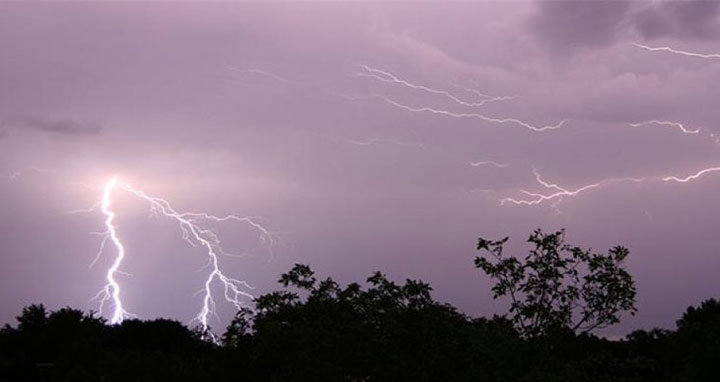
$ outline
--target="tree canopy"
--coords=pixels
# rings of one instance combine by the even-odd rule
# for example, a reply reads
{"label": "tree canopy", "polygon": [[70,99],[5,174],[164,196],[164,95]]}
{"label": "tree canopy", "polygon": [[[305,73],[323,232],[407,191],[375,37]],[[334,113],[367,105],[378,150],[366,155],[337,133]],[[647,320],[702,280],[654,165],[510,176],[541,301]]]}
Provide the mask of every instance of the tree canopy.
{"label": "tree canopy", "polygon": [[477,249],[487,252],[489,256],[477,256],[474,264],[497,283],[492,287],[494,298],[509,296],[510,300],[509,316],[520,332],[527,337],[543,336],[553,329],[568,329],[584,333],[618,323],[622,312],[635,313],[636,288],[632,276],[624,269],[624,261],[630,252],[622,246],[611,248],[607,254],[599,254],[565,243],[565,230],[547,234],[538,229],[527,239],[533,246],[528,255],[521,259],[503,254],[507,238],[496,241],[479,238]]}
{"label": "tree canopy", "polygon": [[0,329],[0,381],[275,381],[429,381],[491,381],[502,382],[551,381],[634,381],[663,382],[720,380],[720,302],[711,299],[688,309],[678,321],[676,330],[656,329],[635,331],[622,340],[612,341],[592,334],[589,330],[616,322],[621,311],[634,311],[634,284],[622,265],[628,251],[619,246],[602,255],[565,245],[563,232],[547,234],[537,231],[529,238],[534,248],[523,260],[511,260],[502,253],[506,241],[479,241],[478,249],[489,252],[491,258],[475,262],[497,282],[493,290],[498,297],[514,293],[517,304],[506,316],[470,317],[451,305],[434,300],[430,284],[410,278],[399,284],[378,271],[362,282],[342,286],[330,277],[320,278],[308,265],[298,264],[279,278],[280,289],[257,297],[254,308],[240,310],[217,342],[174,320],[128,320],[113,326],[94,314],[70,308],[51,311],[39,304],[25,307],[14,325]]}

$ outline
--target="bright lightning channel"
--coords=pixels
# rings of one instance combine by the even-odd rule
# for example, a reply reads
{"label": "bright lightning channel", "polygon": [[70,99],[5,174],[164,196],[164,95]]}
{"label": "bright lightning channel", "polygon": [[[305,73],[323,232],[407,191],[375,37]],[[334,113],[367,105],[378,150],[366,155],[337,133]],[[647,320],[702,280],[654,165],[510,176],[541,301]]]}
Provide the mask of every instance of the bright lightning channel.
{"label": "bright lightning channel", "polygon": [[669,176],[661,178],[661,180],[667,182],[671,181],[681,183],[686,183],[697,179],[705,174],[713,172],[720,171],[720,167],[712,167],[706,168],[701,170],[694,174],[682,178],[675,176]]}
{"label": "bright lightning channel", "polygon": [[[633,182],[637,183],[649,180],[649,178],[634,178],[630,177],[622,178],[613,178],[607,179],[572,190],[564,188],[556,184],[545,181],[537,171],[533,170],[537,183],[546,188],[555,191],[550,193],[545,193],[531,192],[523,189],[519,191],[529,197],[525,199],[518,199],[510,197],[504,198],[500,200],[501,205],[508,203],[528,206],[537,205],[547,201],[557,200],[553,207],[556,207],[563,197],[574,197],[584,192],[610,183],[627,182]],[[689,183],[707,174],[715,172],[720,172],[720,167],[709,167],[700,170],[693,174],[684,177],[678,176],[667,176],[654,178],[664,182]]]}
{"label": "bright lightning channel", "polygon": [[662,51],[660,52],[665,52],[687,56],[698,58],[707,59],[720,59],[720,54],[707,54],[691,52],[680,50],[674,49],[670,47],[666,46],[660,47],[652,47],[645,45],[637,43],[633,43],[632,45],[645,50],[655,52]]}
{"label": "bright lightning channel", "polygon": [[557,184],[550,183],[542,179],[541,175],[533,168],[533,173],[538,183],[545,188],[556,191],[548,194],[537,193],[524,190],[519,191],[531,198],[525,199],[505,198],[500,201],[501,205],[508,203],[519,205],[536,205],[547,201],[551,201],[556,199],[560,200],[564,197],[572,197],[584,192],[601,186],[608,183],[624,182],[628,181],[637,182],[642,182],[643,178],[613,178],[600,181],[600,182],[589,184],[574,190],[565,189]]}
{"label": "bright lightning channel", "polygon": [[[120,323],[129,315],[124,309],[120,293],[121,291],[120,286],[115,277],[125,256],[125,249],[118,235],[114,222],[116,216],[111,208],[112,202],[111,194],[118,184],[118,177],[114,177],[105,184],[100,205],[102,212],[105,216],[105,221],[106,235],[103,240],[101,246],[101,252],[103,250],[108,239],[111,240],[117,252],[116,256],[112,264],[108,269],[106,275],[107,284],[104,287],[95,297],[100,299],[100,305],[99,310],[102,312],[104,305],[107,301],[111,300],[113,304],[113,312],[110,319],[111,324],[116,324]],[[97,255],[96,259],[93,263],[97,261]]]}
{"label": "bright lightning channel", "polygon": [[211,270],[200,291],[203,295],[203,305],[195,319],[199,322],[204,333],[215,339],[209,329],[209,319],[211,315],[216,316],[216,301],[212,293],[212,284],[217,281],[224,289],[223,298],[238,309],[246,306],[245,299],[252,299],[253,295],[248,290],[253,288],[245,282],[226,275],[220,268],[218,255],[232,255],[225,252],[217,235],[210,229],[201,227],[202,222],[225,222],[232,221],[241,222],[249,225],[258,231],[268,250],[272,253],[273,239],[271,233],[251,217],[242,217],[231,215],[219,217],[207,213],[177,212],[167,200],[149,195],[143,191],[134,188],[130,185],[119,181],[117,177],[113,177],[104,187],[100,206],[105,217],[105,234],[98,256],[104,251],[106,241],[110,239],[116,250],[116,256],[106,275],[107,284],[96,296],[100,301],[100,313],[106,301],[112,301],[113,311],[110,322],[114,324],[120,323],[130,315],[124,310],[121,295],[121,288],[115,277],[125,257],[125,249],[119,237],[114,221],[116,214],[112,209],[112,195],[114,190],[121,189],[149,203],[153,212],[175,220],[181,228],[183,239],[192,246],[205,248],[208,258],[207,266]]}

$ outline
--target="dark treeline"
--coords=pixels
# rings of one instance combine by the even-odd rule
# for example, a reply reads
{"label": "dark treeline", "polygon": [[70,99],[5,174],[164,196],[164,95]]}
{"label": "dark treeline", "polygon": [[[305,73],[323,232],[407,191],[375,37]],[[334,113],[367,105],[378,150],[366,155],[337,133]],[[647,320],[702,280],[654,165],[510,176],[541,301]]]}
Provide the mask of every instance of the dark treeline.
{"label": "dark treeline", "polygon": [[493,289],[497,297],[510,297],[510,312],[491,318],[471,318],[450,305],[433,300],[430,285],[410,279],[399,285],[377,272],[363,283],[340,286],[330,278],[319,279],[307,265],[297,265],[279,279],[282,289],[256,298],[254,310],[240,310],[223,335],[211,340],[208,334],[193,330],[174,320],[128,320],[118,325],[108,325],[104,319],[70,308],[49,312],[41,305],[26,306],[14,326],[6,325],[0,332],[0,380],[8,381],[386,381],[720,381],[720,302],[712,299],[687,310],[677,322],[676,330],[636,331],[616,342],[595,336],[591,330],[616,323],[622,312],[634,312],[634,284],[621,265],[628,251],[618,246],[605,255],[594,254],[564,244],[562,232],[547,235],[538,231],[528,240],[535,246],[528,256],[518,259],[502,255],[504,241],[480,240],[477,247],[487,255],[476,258],[476,266],[497,282]]}

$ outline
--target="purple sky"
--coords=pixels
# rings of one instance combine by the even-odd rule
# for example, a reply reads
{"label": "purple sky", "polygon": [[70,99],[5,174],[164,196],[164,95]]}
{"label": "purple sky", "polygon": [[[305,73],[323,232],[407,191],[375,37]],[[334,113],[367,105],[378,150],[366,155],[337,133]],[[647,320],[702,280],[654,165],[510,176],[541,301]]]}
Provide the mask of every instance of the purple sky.
{"label": "purple sky", "polygon": [[[618,244],[630,247],[629,267],[638,282],[639,314],[606,332],[613,336],[641,327],[671,326],[687,306],[716,295],[719,285],[720,170],[678,183],[705,168],[720,166],[720,86],[720,2],[565,2],[561,3],[502,2],[468,3],[276,4],[188,3],[166,4],[0,3],[0,211],[0,322],[8,322],[28,303],[97,309],[89,299],[104,285],[104,271],[114,256],[111,248],[89,269],[102,238],[89,232],[104,230],[102,213],[67,213],[97,203],[104,183],[114,174],[151,194],[166,198],[180,210],[257,216],[275,235],[274,255],[270,257],[251,228],[235,223],[216,227],[227,249],[248,254],[245,258],[220,257],[227,273],[249,281],[257,295],[274,289],[278,275],[300,261],[343,282],[359,281],[378,268],[394,279],[420,278],[433,284],[435,296],[477,316],[502,312],[504,304],[491,299],[490,282],[472,266],[476,237],[511,237],[511,249],[522,256],[530,230],[567,228],[569,242],[601,251]],[[186,245],[173,221],[148,216],[148,205],[120,190],[115,195],[118,229],[128,251],[121,280],[126,308],[144,318],[168,316],[188,322],[199,310],[202,298],[194,295],[206,274],[202,250]],[[530,205],[512,203],[579,189],[596,183],[600,185]],[[232,311],[222,304],[214,326],[223,329]]]}

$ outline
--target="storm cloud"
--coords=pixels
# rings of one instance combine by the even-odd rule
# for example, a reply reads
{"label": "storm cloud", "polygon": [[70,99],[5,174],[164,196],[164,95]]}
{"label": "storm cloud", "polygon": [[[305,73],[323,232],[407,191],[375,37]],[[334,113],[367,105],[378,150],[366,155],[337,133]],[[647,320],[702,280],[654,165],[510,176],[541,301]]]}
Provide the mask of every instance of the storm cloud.
{"label": "storm cloud", "polygon": [[637,31],[645,40],[652,40],[669,37],[684,40],[710,40],[720,38],[720,2],[714,1],[665,1],[646,4],[633,15],[633,22]]}
{"label": "storm cloud", "polygon": [[97,123],[83,123],[70,119],[60,119],[54,120],[25,115],[17,115],[4,118],[0,122],[5,129],[28,129],[56,134],[77,135],[90,135],[99,134],[103,128]]}
{"label": "storm cloud", "polygon": [[541,1],[536,3],[537,11],[529,20],[530,29],[538,37],[549,42],[554,48],[565,49],[571,49],[579,47],[604,47],[614,42],[632,5],[631,1]]}

